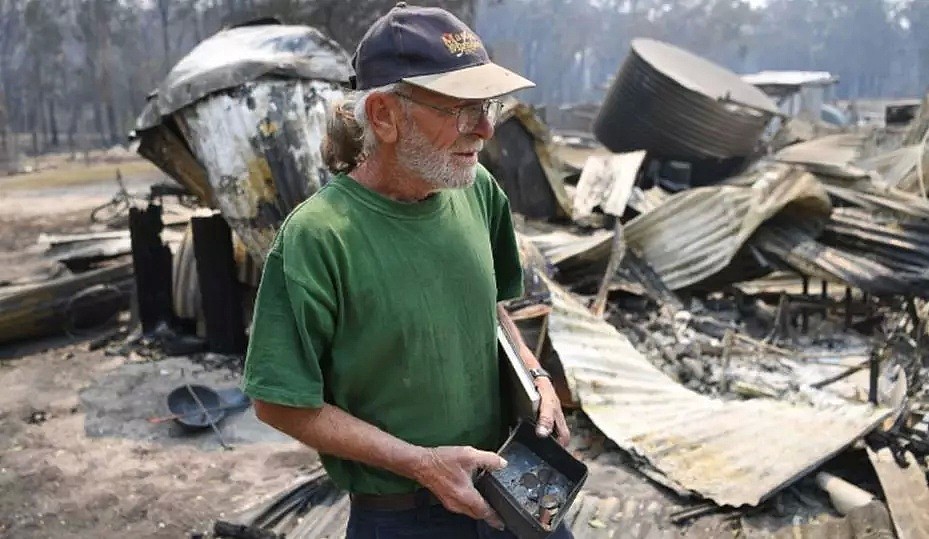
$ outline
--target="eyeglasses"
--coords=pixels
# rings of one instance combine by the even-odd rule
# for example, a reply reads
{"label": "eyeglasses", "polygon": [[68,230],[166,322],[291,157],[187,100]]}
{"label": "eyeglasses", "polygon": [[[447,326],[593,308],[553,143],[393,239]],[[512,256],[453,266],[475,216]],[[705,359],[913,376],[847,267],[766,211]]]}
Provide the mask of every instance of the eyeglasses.
{"label": "eyeglasses", "polygon": [[491,125],[495,124],[502,110],[503,104],[501,101],[492,99],[452,108],[441,107],[415,99],[411,96],[397,92],[394,94],[409,101],[456,117],[458,133],[463,134],[468,134],[473,132],[480,122],[482,118],[486,117]]}

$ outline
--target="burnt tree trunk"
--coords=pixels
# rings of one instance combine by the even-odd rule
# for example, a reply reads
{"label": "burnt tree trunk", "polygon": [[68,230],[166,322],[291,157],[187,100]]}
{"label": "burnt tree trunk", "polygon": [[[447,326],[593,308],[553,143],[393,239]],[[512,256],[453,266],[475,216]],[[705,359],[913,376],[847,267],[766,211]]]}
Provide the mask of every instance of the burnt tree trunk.
{"label": "burnt tree trunk", "polygon": [[93,99],[93,105],[94,127],[101,141],[105,141],[107,137],[104,125],[103,112],[103,108],[99,99]]}
{"label": "burnt tree trunk", "polygon": [[57,148],[59,145],[59,134],[56,116],[55,98],[48,101],[48,105],[49,129],[51,133],[51,145]]}
{"label": "burnt tree trunk", "polygon": [[120,129],[119,129],[112,97],[107,100],[106,106],[108,126],[110,134],[109,143],[111,145],[121,143],[123,136]]}

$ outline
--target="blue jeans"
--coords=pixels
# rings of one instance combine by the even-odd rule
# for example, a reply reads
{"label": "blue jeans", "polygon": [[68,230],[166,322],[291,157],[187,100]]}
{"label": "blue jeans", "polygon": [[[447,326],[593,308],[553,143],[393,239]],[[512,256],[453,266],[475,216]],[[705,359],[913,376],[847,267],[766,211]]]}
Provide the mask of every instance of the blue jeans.
{"label": "blue jeans", "polygon": [[[483,521],[476,521],[466,516],[450,512],[440,505],[434,505],[401,511],[388,511],[364,509],[352,507],[348,524],[346,539],[425,539],[429,538],[448,539],[518,539],[513,533],[493,529]],[[573,539],[571,532],[562,524],[550,535],[548,539]]]}

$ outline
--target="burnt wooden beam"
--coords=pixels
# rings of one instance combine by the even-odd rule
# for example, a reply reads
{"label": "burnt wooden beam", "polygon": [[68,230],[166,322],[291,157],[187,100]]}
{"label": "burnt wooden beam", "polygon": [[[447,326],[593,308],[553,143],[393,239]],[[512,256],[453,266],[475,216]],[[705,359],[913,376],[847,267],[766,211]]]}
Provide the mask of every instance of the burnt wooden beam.
{"label": "burnt wooden beam", "polygon": [[231,230],[221,215],[215,214],[208,217],[195,217],[191,219],[195,253],[209,350],[220,354],[245,354],[246,340],[243,318],[243,305],[241,288],[236,276]]}
{"label": "burnt wooden beam", "polygon": [[161,206],[151,203],[146,209],[130,208],[129,223],[133,263],[135,275],[139,316],[144,334],[151,332],[161,323],[171,324],[173,320],[172,299],[172,255],[169,248],[164,244],[160,236],[163,227]]}

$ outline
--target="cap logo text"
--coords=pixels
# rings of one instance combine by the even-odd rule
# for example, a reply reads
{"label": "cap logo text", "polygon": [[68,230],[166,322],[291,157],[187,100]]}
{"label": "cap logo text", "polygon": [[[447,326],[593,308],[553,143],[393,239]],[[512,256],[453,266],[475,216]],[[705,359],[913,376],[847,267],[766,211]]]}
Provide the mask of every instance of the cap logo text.
{"label": "cap logo text", "polygon": [[455,33],[446,33],[442,35],[442,41],[451,54],[459,57],[465,54],[472,54],[482,49],[482,45],[480,40],[474,33],[467,31],[462,31]]}

